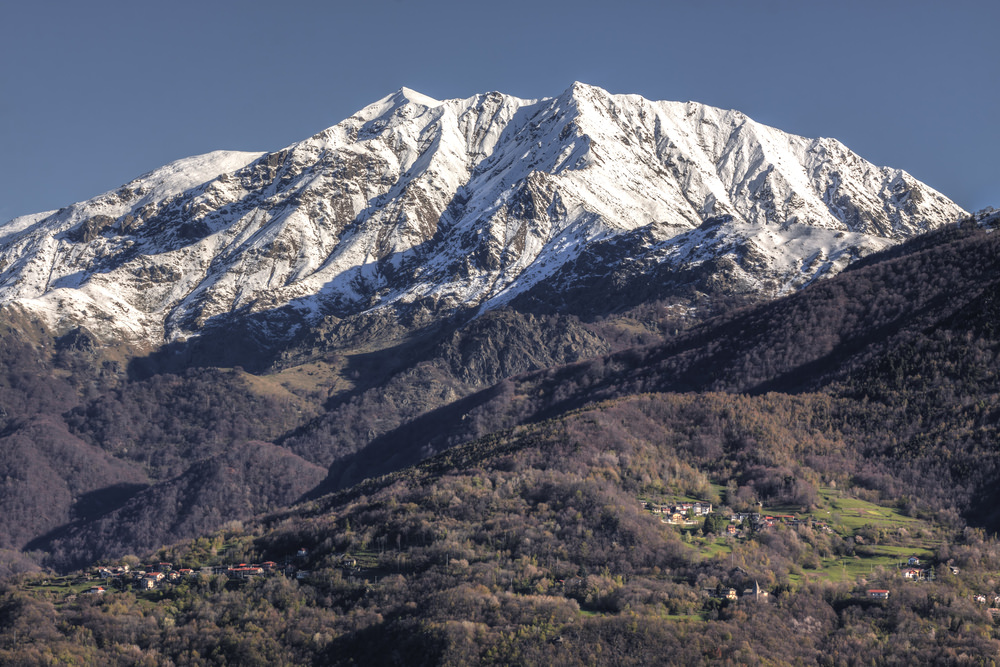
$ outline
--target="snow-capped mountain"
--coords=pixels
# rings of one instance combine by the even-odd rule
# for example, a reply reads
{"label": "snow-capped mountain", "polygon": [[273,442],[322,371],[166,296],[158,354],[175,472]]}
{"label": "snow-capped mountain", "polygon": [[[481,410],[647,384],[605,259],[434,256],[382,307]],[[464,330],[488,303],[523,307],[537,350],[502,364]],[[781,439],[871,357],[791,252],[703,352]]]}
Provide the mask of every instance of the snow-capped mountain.
{"label": "snow-capped mountain", "polygon": [[806,139],[758,124],[741,113],[693,103],[655,102],[576,83],[557,97],[535,101],[493,93],[440,102],[404,88],[315,136],[271,154],[218,152],[175,162],[108,193],[58,211],[17,218],[0,227],[0,300],[39,314],[58,329],[81,323],[99,334],[155,344],[192,335],[231,316],[289,307],[306,318],[330,314],[342,317],[388,306],[441,309],[500,306],[534,291],[563,289],[613,267],[633,277],[663,276],[711,262],[738,288],[775,296],[842,269],[852,259],[964,216],[961,208],[901,170],[873,166],[833,139]]}

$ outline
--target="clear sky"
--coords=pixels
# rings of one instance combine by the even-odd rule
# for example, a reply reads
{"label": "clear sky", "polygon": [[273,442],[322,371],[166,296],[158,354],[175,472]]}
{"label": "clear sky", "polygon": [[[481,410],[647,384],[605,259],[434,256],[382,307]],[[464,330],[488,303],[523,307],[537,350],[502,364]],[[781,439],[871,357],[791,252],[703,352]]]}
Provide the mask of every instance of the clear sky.
{"label": "clear sky", "polygon": [[618,93],[635,93],[657,100],[691,100],[742,111],[758,121],[807,137],[833,136],[876,164],[902,168],[970,210],[1000,205],[1000,61],[999,0],[619,0],[615,2],[523,0],[362,0],[216,0],[128,1],[35,0],[3,3],[0,18],[0,219],[56,208],[105,192],[174,159],[219,149],[271,151],[305,138],[404,86],[442,100],[495,90],[527,98],[556,96],[577,80]]}

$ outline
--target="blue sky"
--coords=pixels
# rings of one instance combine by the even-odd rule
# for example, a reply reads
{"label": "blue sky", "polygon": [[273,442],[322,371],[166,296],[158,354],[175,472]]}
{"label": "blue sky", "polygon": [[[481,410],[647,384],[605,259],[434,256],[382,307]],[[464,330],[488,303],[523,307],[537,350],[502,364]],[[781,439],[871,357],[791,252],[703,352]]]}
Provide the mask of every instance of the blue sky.
{"label": "blue sky", "polygon": [[1000,3],[995,0],[904,1],[660,0],[587,1],[369,0],[364,2],[175,0],[171,2],[35,0],[3,3],[0,21],[0,219],[63,206],[99,194],[174,159],[219,149],[272,151],[313,134],[404,85],[441,100],[494,90],[528,98],[556,96],[577,79],[617,93],[637,93],[651,99],[694,101],[741,110],[758,121],[804,136],[834,136],[874,163],[902,168],[970,210],[1000,205],[1000,51],[994,34],[1000,22]]}

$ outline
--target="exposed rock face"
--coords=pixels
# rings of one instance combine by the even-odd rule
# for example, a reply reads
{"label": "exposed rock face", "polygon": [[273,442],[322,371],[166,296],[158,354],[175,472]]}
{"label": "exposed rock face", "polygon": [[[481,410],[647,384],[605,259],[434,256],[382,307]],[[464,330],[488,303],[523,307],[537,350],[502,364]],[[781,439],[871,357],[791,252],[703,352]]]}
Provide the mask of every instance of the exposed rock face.
{"label": "exposed rock face", "polygon": [[804,139],[756,123],[742,114],[693,103],[656,102],[576,84],[557,97],[534,102],[494,93],[441,103],[404,88],[307,140],[269,154],[218,152],[175,162],[104,195],[56,212],[16,218],[0,228],[0,303],[16,302],[61,329],[82,324],[99,335],[157,344],[197,334],[232,317],[284,308],[280,325],[267,335],[289,335],[289,309],[300,323],[324,316],[348,317],[383,307],[423,308],[435,313],[458,308],[492,308],[518,300],[592,311],[606,309],[638,287],[666,295],[683,284],[776,296],[838,271],[855,258],[961,217],[962,209],[902,171],[872,166],[833,139]]}

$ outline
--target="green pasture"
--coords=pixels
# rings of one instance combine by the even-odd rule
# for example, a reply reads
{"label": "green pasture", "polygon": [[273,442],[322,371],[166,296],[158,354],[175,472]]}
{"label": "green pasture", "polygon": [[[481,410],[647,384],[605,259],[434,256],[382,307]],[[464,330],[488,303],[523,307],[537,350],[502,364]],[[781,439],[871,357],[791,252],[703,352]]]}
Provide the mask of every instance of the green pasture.
{"label": "green pasture", "polygon": [[924,521],[904,515],[894,508],[881,506],[861,499],[841,495],[835,490],[824,488],[819,491],[824,505],[812,512],[814,519],[828,522],[833,526],[842,526],[848,534],[867,526],[873,526],[879,528],[904,528],[915,530],[927,525]]}
{"label": "green pasture", "polygon": [[705,616],[699,613],[700,614],[666,614],[659,617],[669,621],[688,623],[693,622],[705,622]]}
{"label": "green pasture", "polygon": [[[933,525],[920,519],[904,515],[895,508],[882,506],[865,500],[843,495],[837,490],[826,488],[820,490],[820,500],[816,507],[804,512],[803,508],[794,506],[765,506],[759,511],[769,515],[791,515],[824,523],[843,538],[853,537],[859,541],[852,556],[821,558],[819,568],[800,568],[790,576],[793,584],[808,580],[819,580],[853,582],[861,578],[870,579],[874,576],[895,576],[899,567],[911,556],[916,556],[925,564],[933,559],[935,549],[942,542]],[[682,534],[686,533],[685,542],[705,559],[726,558],[732,553],[731,541],[723,537],[702,537],[699,529],[684,528]],[[875,530],[884,539],[877,543],[862,540],[860,534],[868,535]]]}
{"label": "green pasture", "polygon": [[43,593],[53,593],[61,595],[80,594],[90,589],[95,586],[103,586],[109,590],[109,584],[96,579],[88,579],[74,584],[74,577],[58,577],[54,578],[30,581],[26,584],[26,588],[33,591]]}

